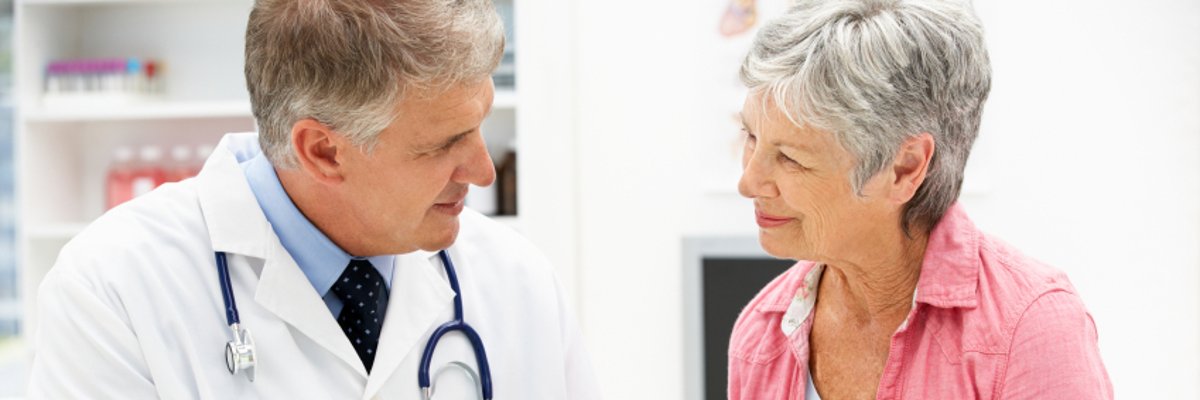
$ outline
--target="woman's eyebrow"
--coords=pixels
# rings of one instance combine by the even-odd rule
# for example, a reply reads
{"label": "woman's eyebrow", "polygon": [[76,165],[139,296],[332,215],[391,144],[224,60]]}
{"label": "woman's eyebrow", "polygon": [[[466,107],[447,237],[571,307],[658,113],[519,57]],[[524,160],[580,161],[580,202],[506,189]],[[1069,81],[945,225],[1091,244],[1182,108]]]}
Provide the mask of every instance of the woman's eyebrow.
{"label": "woman's eyebrow", "polygon": [[738,123],[745,130],[749,132],[751,130],[743,113],[739,111],[736,116]]}

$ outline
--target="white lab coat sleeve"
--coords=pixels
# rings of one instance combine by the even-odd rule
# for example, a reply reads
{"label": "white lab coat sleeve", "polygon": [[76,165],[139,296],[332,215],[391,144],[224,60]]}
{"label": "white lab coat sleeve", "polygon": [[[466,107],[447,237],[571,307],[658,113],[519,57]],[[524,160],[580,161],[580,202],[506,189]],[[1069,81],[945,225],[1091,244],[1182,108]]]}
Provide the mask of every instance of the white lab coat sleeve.
{"label": "white lab coat sleeve", "polygon": [[148,399],[158,397],[136,337],[119,305],[106,298],[99,289],[69,269],[52,268],[42,283],[37,299],[37,326],[33,341],[34,354],[28,391],[29,399],[69,399],[92,398]]}
{"label": "white lab coat sleeve", "polygon": [[579,324],[564,297],[562,287],[555,279],[558,296],[559,310],[565,355],[564,366],[567,392],[572,400],[597,400],[602,398],[596,379],[589,354],[580,329]]}

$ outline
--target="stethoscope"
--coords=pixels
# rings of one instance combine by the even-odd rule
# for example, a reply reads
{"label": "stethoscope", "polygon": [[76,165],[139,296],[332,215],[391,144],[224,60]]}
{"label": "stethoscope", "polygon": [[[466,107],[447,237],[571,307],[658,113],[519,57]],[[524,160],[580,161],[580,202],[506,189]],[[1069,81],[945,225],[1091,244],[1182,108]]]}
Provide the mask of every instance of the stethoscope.
{"label": "stethoscope", "polygon": [[[451,368],[460,370],[468,376],[479,390],[481,399],[492,400],[492,383],[489,365],[483,343],[476,330],[464,321],[463,317],[462,296],[454,266],[447,252],[443,250],[438,253],[441,259],[451,287],[455,293],[454,302],[454,319],[438,327],[432,334],[425,347],[418,371],[418,383],[424,400],[431,400],[435,390],[431,384],[429,371],[433,355],[438,341],[446,334],[453,331],[461,331],[471,343],[479,370],[478,375],[467,364],[457,361],[451,362],[439,369],[434,376],[435,380]],[[240,327],[240,320],[230,281],[225,252],[215,252],[216,261],[227,320],[233,339],[226,344],[225,351],[226,367],[233,376],[245,370],[249,381],[254,382],[257,358],[253,339],[249,331]]]}

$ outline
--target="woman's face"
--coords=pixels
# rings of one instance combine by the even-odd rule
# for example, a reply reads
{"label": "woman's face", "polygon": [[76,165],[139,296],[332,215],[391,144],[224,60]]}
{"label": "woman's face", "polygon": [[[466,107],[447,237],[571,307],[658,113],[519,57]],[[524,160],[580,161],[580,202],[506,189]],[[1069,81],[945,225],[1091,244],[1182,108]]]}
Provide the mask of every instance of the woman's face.
{"label": "woman's face", "polygon": [[886,201],[882,201],[883,173],[868,181],[861,197],[855,194],[850,181],[855,158],[842,147],[832,133],[794,126],[770,99],[764,103],[762,95],[755,92],[747,97],[742,111],[743,131],[746,135],[742,158],[743,174],[739,182],[739,192],[744,196],[753,199],[761,244],[768,253],[776,257],[834,263],[852,257],[883,229],[890,228],[884,221],[891,222]]}

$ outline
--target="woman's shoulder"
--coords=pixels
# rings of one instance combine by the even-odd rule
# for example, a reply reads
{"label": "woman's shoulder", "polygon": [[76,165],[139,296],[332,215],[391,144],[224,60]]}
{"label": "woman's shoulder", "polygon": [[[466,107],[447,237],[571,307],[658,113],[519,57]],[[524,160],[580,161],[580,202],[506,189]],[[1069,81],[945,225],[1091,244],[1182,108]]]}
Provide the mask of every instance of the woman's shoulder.
{"label": "woman's shoulder", "polygon": [[1014,318],[1027,307],[1039,298],[1049,293],[1060,292],[1075,294],[1076,290],[1062,271],[1044,262],[1023,253],[1011,245],[999,239],[983,234],[980,241],[980,250],[981,266],[979,288],[981,300],[1010,305],[1005,313]]}
{"label": "woman's shoulder", "polygon": [[947,318],[960,321],[949,325],[958,325],[956,329],[940,329],[944,335],[955,332],[977,340],[965,340],[979,348],[963,349],[1004,354],[1008,352],[1018,325],[1027,327],[1039,325],[1038,319],[1040,314],[1028,312],[1039,304],[1048,301],[1067,298],[1072,301],[1055,303],[1073,305],[1070,313],[1087,317],[1087,311],[1073,286],[1063,272],[1043,262],[1025,254],[1005,242],[985,234],[979,234],[979,267],[975,306],[962,309],[943,310],[957,316]]}
{"label": "woman's shoulder", "polygon": [[978,229],[962,208],[956,205],[950,209],[930,234],[918,294],[918,300],[945,309],[945,313],[962,314],[948,317],[962,322],[967,329],[974,324],[979,329],[991,332],[1008,332],[1021,316],[1037,299],[1049,293],[1062,292],[1071,296],[1077,293],[1063,272],[1020,251],[1013,246]]}
{"label": "woman's shoulder", "polygon": [[[1098,335],[1095,323],[1077,291],[1062,271],[1023,253],[1001,240],[984,235],[979,249],[982,262],[979,285],[980,299],[979,315],[992,314],[992,320],[1003,325],[994,330],[1003,341],[997,345],[1000,354],[1006,354],[1008,362],[1002,385],[997,392],[1017,397],[1067,398],[1112,398],[1112,386],[1098,351]],[[975,319],[977,329],[988,325]],[[1045,385],[1050,381],[1056,382],[1053,386]]]}

